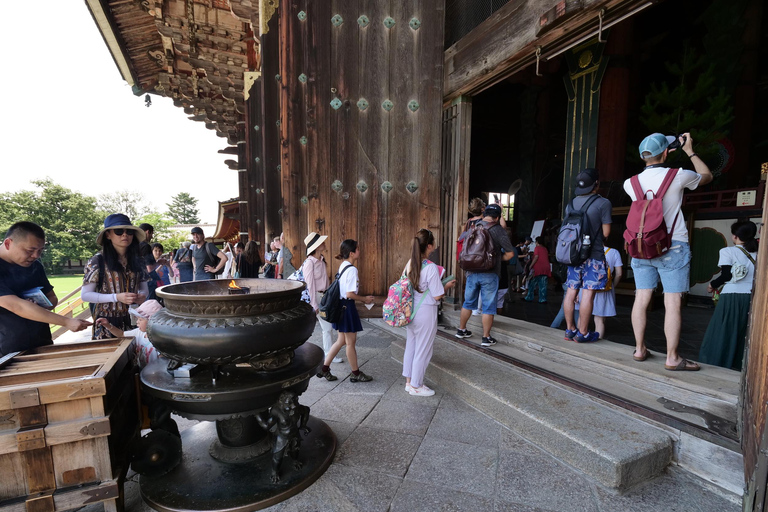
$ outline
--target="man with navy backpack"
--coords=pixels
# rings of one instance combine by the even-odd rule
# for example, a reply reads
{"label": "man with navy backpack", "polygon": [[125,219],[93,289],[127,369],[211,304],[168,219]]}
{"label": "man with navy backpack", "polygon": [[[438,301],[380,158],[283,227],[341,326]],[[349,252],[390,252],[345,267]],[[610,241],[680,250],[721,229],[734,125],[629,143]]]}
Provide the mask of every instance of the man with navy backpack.
{"label": "man with navy backpack", "polygon": [[[604,249],[604,240],[610,233],[612,204],[598,194],[599,182],[598,170],[591,168],[585,168],[576,176],[575,197],[566,207],[564,222],[575,213],[583,212],[582,230],[580,234],[581,249],[587,252],[580,258],[584,260],[575,265],[568,265],[566,282],[567,288],[563,306],[567,327],[564,339],[581,343],[598,341],[600,333],[589,331],[589,323],[592,313],[593,300],[596,290],[604,289],[607,283],[607,273]],[[575,301],[582,289],[579,311],[579,322],[577,326],[574,320]]]}
{"label": "man with navy backpack", "polygon": [[632,183],[634,177],[625,181],[624,188],[633,201],[649,199],[659,191],[670,169],[665,163],[669,152],[681,148],[691,160],[695,170],[672,169],[675,174],[662,197],[663,219],[671,239],[669,248],[659,256],[646,259],[635,257],[631,262],[636,288],[636,293],[632,313],[632,323],[636,341],[636,349],[632,357],[637,361],[643,361],[649,356],[645,344],[646,312],[654,291],[660,279],[663,286],[665,310],[665,322],[664,327],[667,345],[665,368],[669,370],[679,370],[695,371],[700,369],[697,364],[681,358],[677,352],[680,335],[682,294],[688,292],[691,254],[686,224],[681,212],[683,193],[685,189],[693,190],[712,181],[713,177],[708,167],[693,151],[691,134],[687,133],[677,137],[654,133],[643,139],[639,147],[640,155],[647,167],[637,176],[640,188],[645,194],[645,198],[638,198]]}

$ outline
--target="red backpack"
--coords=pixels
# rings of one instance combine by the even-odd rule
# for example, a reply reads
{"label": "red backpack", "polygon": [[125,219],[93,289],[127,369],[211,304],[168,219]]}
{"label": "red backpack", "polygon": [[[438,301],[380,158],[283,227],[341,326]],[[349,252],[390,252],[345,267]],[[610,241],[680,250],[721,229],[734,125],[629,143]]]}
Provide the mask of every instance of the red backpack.
{"label": "red backpack", "polygon": [[672,232],[679,216],[679,211],[676,216],[671,229],[668,231],[664,218],[662,200],[679,169],[669,169],[660,187],[651,199],[646,199],[646,193],[642,189],[637,175],[630,179],[636,198],[632,203],[626,220],[626,229],[623,235],[625,242],[625,250],[630,257],[640,259],[652,259],[662,255],[670,248]]}

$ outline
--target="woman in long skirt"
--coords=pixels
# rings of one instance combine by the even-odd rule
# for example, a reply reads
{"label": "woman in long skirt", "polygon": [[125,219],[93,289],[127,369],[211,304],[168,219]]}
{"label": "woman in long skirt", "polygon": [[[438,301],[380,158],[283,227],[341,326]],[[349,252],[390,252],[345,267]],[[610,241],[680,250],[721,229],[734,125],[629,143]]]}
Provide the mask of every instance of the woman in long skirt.
{"label": "woman in long skirt", "polygon": [[[411,322],[406,327],[407,338],[403,361],[403,375],[406,379],[405,391],[414,396],[432,396],[436,392],[424,384],[424,374],[433,354],[434,340],[437,330],[438,302],[445,294],[438,266],[426,258],[435,248],[434,236],[429,229],[420,229],[412,240],[411,257],[406,267],[408,278],[414,291],[414,309]],[[456,284],[452,281],[444,287],[449,288]]]}
{"label": "woman in long skirt", "polygon": [[753,222],[743,221],[732,224],[731,229],[734,246],[720,249],[718,265],[722,268],[721,275],[707,286],[710,293],[725,283],[718,302],[705,334],[699,354],[699,362],[715,365],[740,371],[742,366],[749,315],[758,245],[756,238],[757,228]]}
{"label": "woman in long skirt", "polygon": [[330,371],[330,365],[341,349],[346,345],[346,356],[352,372],[349,382],[366,382],[371,381],[372,377],[360,371],[355,347],[357,333],[363,330],[355,304],[356,300],[369,304],[373,304],[374,296],[358,296],[359,288],[358,270],[353,264],[360,258],[360,252],[357,241],[348,238],[341,243],[339,254],[334,257],[342,262],[339,268],[339,291],[344,311],[338,322],[332,324],[333,329],[339,331],[337,340],[326,354],[324,364],[321,371],[317,376],[331,381],[338,380]]}

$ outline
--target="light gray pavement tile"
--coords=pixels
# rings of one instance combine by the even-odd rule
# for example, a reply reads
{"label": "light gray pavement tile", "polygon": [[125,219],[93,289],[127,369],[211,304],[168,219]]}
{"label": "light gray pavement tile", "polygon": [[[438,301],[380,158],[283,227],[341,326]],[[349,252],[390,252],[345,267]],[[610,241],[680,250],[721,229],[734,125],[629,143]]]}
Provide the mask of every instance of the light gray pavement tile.
{"label": "light gray pavement tile", "polygon": [[742,510],[741,504],[736,504],[717,494],[703,487],[695,477],[678,470],[673,469],[656,479],[623,495],[619,496],[599,486],[595,486],[601,512],[686,512],[690,511],[703,512],[738,512]]}
{"label": "light gray pavement tile", "polygon": [[587,478],[521,439],[518,443],[509,442],[499,452],[499,468],[497,482],[497,497],[501,500],[554,510],[567,510],[571,512],[598,512],[598,507],[592,491],[592,484]]}
{"label": "light gray pavement tile", "polygon": [[333,483],[358,510],[369,512],[387,512],[389,505],[402,481],[400,477],[384,475],[380,473],[359,468],[351,468],[339,465],[331,465],[326,474]]}
{"label": "light gray pavement tile", "polygon": [[360,366],[362,371],[374,379],[368,382],[360,382],[354,383],[350,381],[351,373],[337,388],[333,390],[333,393],[360,394],[376,395],[380,396],[385,394],[396,380],[401,379],[399,372],[386,364],[381,362],[377,359],[374,359]]}
{"label": "light gray pavement tile", "polygon": [[[379,401],[379,396],[363,395],[355,395],[339,393],[332,393],[325,396],[315,403],[311,410],[311,414],[318,418],[357,424],[361,423]],[[359,383],[364,386],[367,383]]]}
{"label": "light gray pavement tile", "polygon": [[316,388],[311,387],[299,396],[299,402],[303,405],[311,407],[320,399],[327,394],[327,391]]}
{"label": "light gray pavement tile", "polygon": [[428,397],[424,397],[412,396],[405,391],[405,378],[400,376],[392,385],[382,398],[386,400],[391,400],[410,403],[419,403],[428,404],[432,406],[438,406],[442,398],[445,394],[444,390],[438,387],[434,387],[431,383],[427,382],[428,385],[435,391],[435,395]]}
{"label": "light gray pavement tile", "polygon": [[496,500],[495,505],[494,512],[565,512],[561,510],[546,509],[535,507],[517,503],[512,503],[501,500]]}
{"label": "light gray pavement tile", "polygon": [[398,490],[390,508],[390,512],[494,512],[494,501],[491,496],[485,497],[474,494],[462,492],[435,485],[425,485],[421,483],[405,480]]}
{"label": "light gray pavement tile", "polygon": [[396,339],[394,335],[390,334],[383,330],[372,326],[369,323],[363,326],[364,330],[362,336],[358,336],[363,345],[363,346],[377,349],[388,350],[392,342]]}
{"label": "light gray pavement tile", "polygon": [[428,436],[423,441],[406,475],[406,480],[447,487],[456,490],[486,496],[494,496],[498,453],[495,447],[490,449]]}
{"label": "light gray pavement tile", "polygon": [[389,400],[382,400],[375,407],[361,425],[362,427],[377,428],[388,431],[416,435],[424,437],[435,413],[436,407],[424,402],[404,402]]}
{"label": "light gray pavement tile", "polygon": [[447,440],[471,444],[487,448],[498,448],[502,425],[463,402],[454,398],[451,406],[443,406],[450,396],[446,396],[442,401],[429,427],[428,435]]}
{"label": "light gray pavement tile", "polygon": [[352,467],[361,467],[399,477],[404,476],[419,447],[421,441],[420,437],[404,434],[399,434],[377,429],[359,427],[347,439],[337,453],[335,463]]}
{"label": "light gray pavement tile", "polygon": [[326,472],[323,476],[307,489],[283,502],[263,510],[270,512],[316,512],[320,511],[347,512],[359,512],[358,507],[348,500],[344,493],[333,483]]}
{"label": "light gray pavement tile", "polygon": [[333,431],[336,436],[337,440],[337,450],[338,450],[351,433],[357,428],[356,424],[347,423],[338,421],[323,420]]}
{"label": "light gray pavement tile", "polygon": [[180,432],[182,432],[189,428],[198,424],[200,422],[197,420],[191,420],[175,414],[172,414],[172,419],[176,422]]}

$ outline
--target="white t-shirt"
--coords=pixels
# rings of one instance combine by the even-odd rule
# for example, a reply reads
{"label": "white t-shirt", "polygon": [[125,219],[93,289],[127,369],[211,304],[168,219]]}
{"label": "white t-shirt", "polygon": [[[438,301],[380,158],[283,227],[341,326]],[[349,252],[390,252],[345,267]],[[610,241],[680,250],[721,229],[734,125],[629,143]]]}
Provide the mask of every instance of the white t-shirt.
{"label": "white t-shirt", "polygon": [[[359,287],[358,269],[353,266],[342,275],[339,281],[340,298],[344,299],[347,298],[347,293],[351,291],[358,295]],[[341,273],[346,267],[352,264],[347,261],[345,261],[340,265],[338,273]]]}
{"label": "white t-shirt", "polygon": [[[736,282],[727,282],[723,288],[722,293],[751,293],[754,279],[754,266],[741,249],[735,246],[723,248],[719,252],[718,266],[728,265],[732,266],[737,264],[746,265],[748,272],[743,278]],[[749,253],[756,260],[758,253]]]}
{"label": "white t-shirt", "polygon": [[[663,198],[664,219],[668,230],[671,230],[674,222],[674,231],[671,236],[673,240],[688,243],[689,239],[685,219],[682,214],[678,215],[681,209],[684,189],[693,190],[697,188],[701,179],[701,175],[693,171],[680,168]],[[652,195],[647,192],[657,192],[670,167],[649,167],[638,175],[641,188],[646,192],[646,198],[650,199]],[[631,178],[624,181],[624,190],[633,200],[637,200],[631,182]]]}
{"label": "white t-shirt", "polygon": [[611,269],[611,271],[615,274],[614,268],[624,266],[622,261],[621,256],[618,250],[611,248],[605,254],[606,259],[606,263]]}
{"label": "white t-shirt", "polygon": [[[437,305],[438,303],[435,297],[439,297],[445,294],[444,288],[441,281],[440,272],[436,264],[431,262],[421,269],[419,283],[419,288],[429,292],[422,302],[422,296],[423,294],[414,289],[414,308],[421,302],[421,306],[433,305]],[[407,266],[405,272],[409,270],[410,260]]]}

